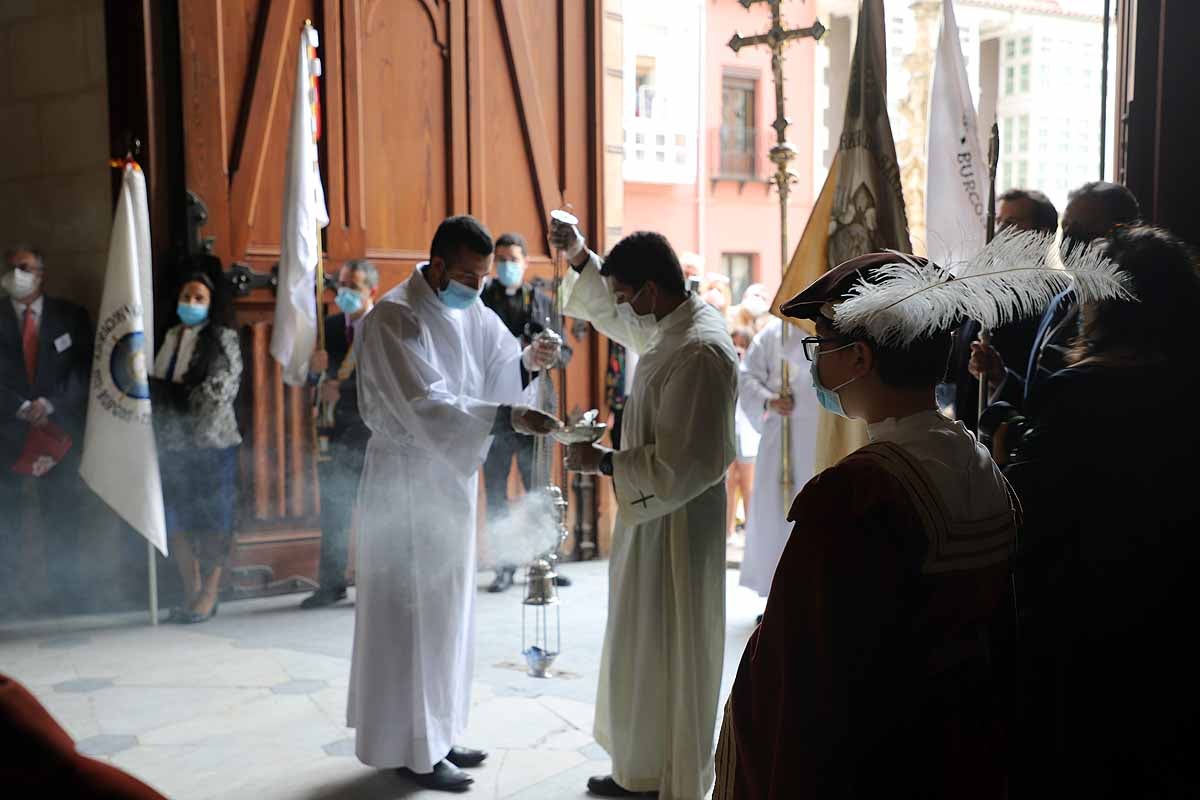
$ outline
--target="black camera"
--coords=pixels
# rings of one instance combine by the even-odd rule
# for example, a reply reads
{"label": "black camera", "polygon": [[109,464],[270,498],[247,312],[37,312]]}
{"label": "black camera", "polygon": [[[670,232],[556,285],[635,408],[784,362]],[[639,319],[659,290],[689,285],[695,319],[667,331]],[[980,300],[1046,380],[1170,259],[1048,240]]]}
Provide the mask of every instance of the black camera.
{"label": "black camera", "polygon": [[1007,426],[1004,433],[1002,445],[1008,462],[1012,462],[1025,445],[1033,427],[1032,422],[1010,403],[1001,401],[988,405],[979,420],[978,433],[979,439],[990,451],[994,451],[995,433],[1003,426]]}

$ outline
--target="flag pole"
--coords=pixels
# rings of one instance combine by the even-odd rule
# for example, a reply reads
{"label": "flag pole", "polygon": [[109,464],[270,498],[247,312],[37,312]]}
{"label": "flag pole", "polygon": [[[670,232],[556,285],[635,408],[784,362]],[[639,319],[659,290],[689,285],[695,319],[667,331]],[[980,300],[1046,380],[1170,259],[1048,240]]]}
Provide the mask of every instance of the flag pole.
{"label": "flag pole", "polygon": [[[996,223],[996,193],[995,182],[999,157],[999,131],[998,122],[993,122],[989,138],[988,160],[989,188],[986,228],[986,240],[989,244],[994,239]],[[980,422],[987,404],[988,379],[986,375],[981,374],[979,379],[976,427],[977,434],[980,428]],[[987,329],[981,329],[979,336],[979,341],[986,345],[990,344],[991,332]]]}
{"label": "flag pole", "polygon": [[159,614],[158,591],[157,573],[156,552],[153,544],[147,541],[148,570],[149,580],[149,609],[151,624],[155,628],[159,623]]}
{"label": "flag pole", "polygon": [[[317,262],[314,274],[315,280],[315,304],[314,309],[316,320],[317,348],[322,351],[326,351],[326,333],[323,309],[323,299],[325,276],[323,257],[322,226],[318,221],[315,226],[316,234],[316,250]],[[327,413],[331,415],[331,409],[327,409],[320,396],[320,386],[327,380],[324,372],[318,380],[312,422],[314,447],[316,460],[321,461],[325,456],[322,447],[321,426]],[[313,110],[314,124],[311,132],[315,150],[319,143],[320,135],[318,74],[311,77],[311,92],[310,103]],[[317,47],[311,33],[308,37],[309,57],[313,60],[317,59]],[[306,18],[302,30],[315,33],[311,20]]]}

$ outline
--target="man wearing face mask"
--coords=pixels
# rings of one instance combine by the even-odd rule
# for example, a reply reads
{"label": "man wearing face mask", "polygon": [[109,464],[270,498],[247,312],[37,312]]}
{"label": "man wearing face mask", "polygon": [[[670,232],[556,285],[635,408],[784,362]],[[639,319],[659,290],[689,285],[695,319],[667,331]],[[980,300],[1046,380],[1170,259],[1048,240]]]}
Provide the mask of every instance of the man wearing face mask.
{"label": "man wearing face mask", "polygon": [[[937,410],[933,389],[943,374],[952,341],[948,330],[931,330],[919,301],[907,306],[881,290],[873,301],[876,315],[863,314],[856,325],[844,322],[837,307],[878,283],[881,269],[897,262],[895,253],[873,253],[835,267],[781,307],[785,315],[814,321],[817,335],[800,341],[821,406],[833,414],[867,421],[870,442],[807,482],[787,515],[795,524],[775,572],[763,620],[747,645],[727,704],[717,757],[718,771],[714,800],[753,800],[788,797],[1003,798],[1004,764],[991,634],[1008,597],[1009,553],[1016,536],[1016,516],[1007,483],[985,449],[961,423],[944,418]],[[972,306],[955,302],[953,317],[971,316]],[[915,272],[929,271],[926,260],[912,257]]]}
{"label": "man wearing face mask", "polygon": [[[21,244],[7,249],[0,286],[5,296],[0,299],[0,506],[6,513],[0,514],[0,594],[0,608],[14,609],[34,603],[33,591],[48,588],[66,603],[63,588],[80,583],[75,495],[83,489],[78,478],[78,454],[84,431],[93,337],[89,316],[83,308],[44,293],[43,284],[46,268],[41,254],[34,246]],[[23,459],[28,442],[51,430],[58,439],[63,431],[74,442],[61,462],[46,456],[35,458],[28,474],[15,474],[12,467]],[[48,574],[21,557],[25,536],[41,551]],[[40,530],[26,531],[26,522],[41,517]]]}
{"label": "man wearing face mask", "polygon": [[[1006,364],[997,348],[978,342],[972,343],[969,367],[972,377],[986,376],[992,389],[992,401],[1004,400],[1019,409],[1027,408],[1042,382],[1067,365],[1066,356],[1079,330],[1079,307],[1073,290],[1067,289],[1054,299],[1040,318],[1027,364]],[[1085,184],[1072,192],[1062,218],[1062,245],[1064,249],[1085,245],[1095,240],[1108,238],[1116,229],[1136,224],[1140,218],[1140,208],[1134,195],[1124,185],[1100,181]]]}
{"label": "man wearing face mask", "polygon": [[590,778],[587,789],[594,795],[617,798],[655,791],[664,799],[700,800],[710,788],[713,777],[712,747],[724,650],[726,506],[725,473],[737,454],[734,422],[739,363],[723,315],[686,288],[680,262],[666,239],[657,233],[634,233],[619,242],[604,261],[587,249],[577,228],[554,221],[551,242],[565,251],[572,266],[564,281],[565,314],[590,321],[597,330],[641,356],[624,413],[624,430],[619,452],[591,444],[567,448],[567,469],[612,477],[617,507],[609,569],[609,608],[602,654],[594,736],[612,758],[612,774]]}
{"label": "man wearing face mask", "polygon": [[522,346],[478,297],[492,265],[493,239],[475,218],[461,215],[443,220],[433,238],[429,261],[418,265],[409,278],[383,296],[360,326],[356,346],[359,408],[370,435],[357,506],[359,522],[356,579],[355,631],[348,704],[348,726],[356,729],[356,754],[364,764],[397,770],[424,788],[459,792],[474,781],[461,769],[479,765],[487,754],[458,746],[470,709],[474,622],[476,515],[479,470],[493,435],[508,431],[543,436],[561,427],[554,417],[522,405],[521,366],[533,371],[553,364],[559,354]]}
{"label": "man wearing face mask", "polygon": [[365,457],[369,434],[359,411],[355,357],[353,351],[356,330],[372,307],[379,282],[379,273],[374,264],[364,258],[347,261],[340,269],[335,304],[340,311],[325,318],[325,349],[313,352],[309,369],[309,384],[315,386],[321,410],[332,409],[332,426],[322,426],[328,450],[318,465],[321,495],[321,528],[320,588],[301,603],[303,609],[321,608],[346,598],[348,543],[354,504]]}
{"label": "man wearing face mask", "polygon": [[[542,289],[543,281],[525,281],[527,250],[525,238],[517,233],[504,233],[495,242],[496,278],[488,280],[481,297],[483,303],[497,314],[511,333],[526,346],[538,346],[534,337],[543,330],[547,320],[553,318],[553,299]],[[534,438],[513,433],[500,433],[495,436],[483,468],[489,523],[503,515],[508,506],[507,485],[512,462],[515,457],[526,492],[535,489],[535,480],[545,483],[548,476],[533,476]],[[497,564],[495,578],[488,591],[493,593],[502,592],[511,587],[517,564]],[[564,341],[560,348],[561,365],[568,363],[572,353],[571,347]],[[521,375],[524,388],[538,375],[522,366]],[[559,586],[570,585],[570,580],[561,574],[554,579]],[[562,330],[554,330],[561,338]]]}

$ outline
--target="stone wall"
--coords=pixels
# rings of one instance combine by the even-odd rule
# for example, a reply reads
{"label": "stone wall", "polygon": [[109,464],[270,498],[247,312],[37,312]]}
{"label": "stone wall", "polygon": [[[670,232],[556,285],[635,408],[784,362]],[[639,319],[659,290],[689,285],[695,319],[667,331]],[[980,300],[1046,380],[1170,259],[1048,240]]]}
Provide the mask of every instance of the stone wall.
{"label": "stone wall", "polygon": [[94,316],[100,298],[112,212],[106,65],[103,0],[0,0],[0,246],[24,240],[39,246],[46,255],[48,292],[86,305]]}

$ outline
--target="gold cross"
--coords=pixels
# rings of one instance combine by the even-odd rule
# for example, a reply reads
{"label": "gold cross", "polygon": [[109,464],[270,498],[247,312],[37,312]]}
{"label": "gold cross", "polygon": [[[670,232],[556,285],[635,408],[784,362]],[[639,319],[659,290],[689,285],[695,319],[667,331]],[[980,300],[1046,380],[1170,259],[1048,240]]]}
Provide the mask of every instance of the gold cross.
{"label": "gold cross", "polygon": [[[738,0],[747,11],[754,3],[765,2],[771,10],[771,27],[766,33],[744,38],[735,32],[728,45],[736,54],[744,46],[767,45],[771,52],[775,95],[776,117],[772,125],[777,135],[777,142],[768,155],[776,170],[772,180],[778,190],[780,201],[781,277],[787,274],[791,255],[788,248],[788,198],[791,184],[797,179],[796,173],[788,166],[798,153],[795,147],[786,141],[786,132],[789,122],[785,112],[783,63],[783,51],[789,41],[806,37],[818,42],[827,29],[818,21],[808,28],[788,30],[784,26],[781,10],[782,0]],[[785,508],[789,507],[794,489],[790,462],[791,442],[790,418],[785,416],[781,422],[780,440],[781,446],[780,479]],[[790,394],[790,367],[785,356],[781,366],[781,396]],[[782,331],[782,343],[786,347],[790,325],[784,324]]]}

